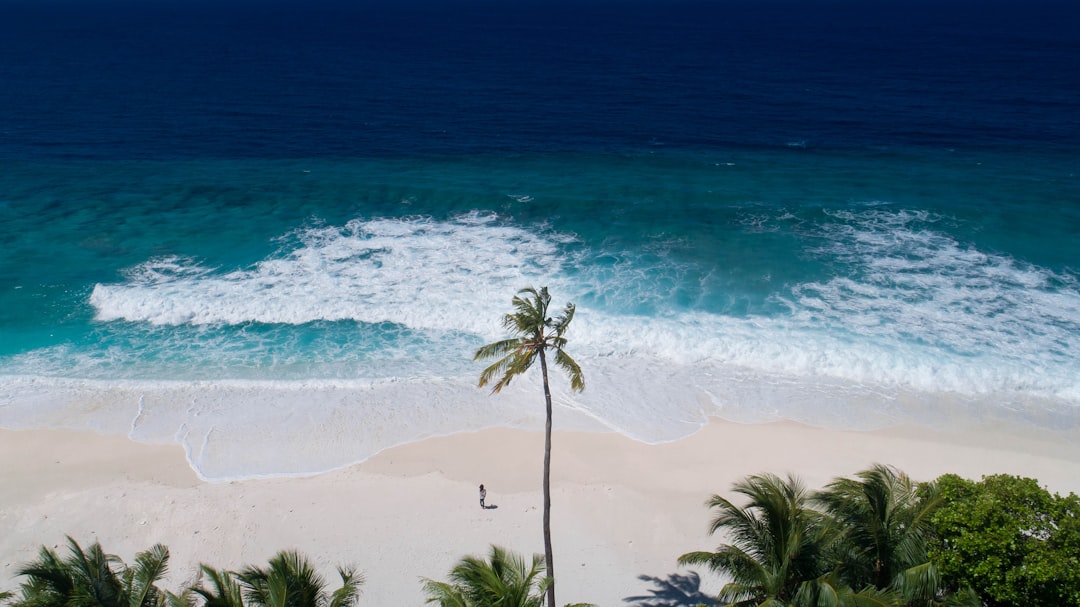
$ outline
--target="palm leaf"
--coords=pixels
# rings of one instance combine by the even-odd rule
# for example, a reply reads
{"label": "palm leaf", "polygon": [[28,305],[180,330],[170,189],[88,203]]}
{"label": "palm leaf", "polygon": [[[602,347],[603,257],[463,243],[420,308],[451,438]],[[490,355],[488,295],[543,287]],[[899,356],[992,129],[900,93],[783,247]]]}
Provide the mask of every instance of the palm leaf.
{"label": "palm leaf", "polygon": [[427,603],[437,603],[442,607],[540,607],[543,603],[543,594],[549,582],[547,578],[540,578],[544,570],[542,556],[536,555],[528,562],[522,557],[501,547],[492,545],[486,559],[475,556],[464,556],[451,570],[448,583],[423,578],[425,591],[428,595]]}
{"label": "palm leaf", "polygon": [[190,589],[202,599],[204,607],[244,607],[243,594],[240,586],[233,574],[226,571],[215,569],[204,564],[200,568],[200,574],[210,582],[210,588],[206,588],[201,584]]}
{"label": "palm leaf", "polygon": [[576,392],[584,391],[585,385],[583,375],[579,365],[567,354],[560,348],[555,351],[554,361],[556,365],[564,370],[570,379],[571,383],[571,389]]}
{"label": "palm leaf", "polygon": [[163,544],[156,544],[148,550],[137,554],[134,568],[130,570],[131,574],[131,583],[127,585],[128,607],[157,607],[164,599],[163,592],[155,585],[165,574],[168,568],[169,552]]}
{"label": "palm leaf", "polygon": [[342,568],[338,567],[338,573],[342,583],[341,587],[332,593],[329,602],[329,607],[350,607],[358,602],[360,594],[360,586],[364,583],[364,579],[363,575],[350,568]]}

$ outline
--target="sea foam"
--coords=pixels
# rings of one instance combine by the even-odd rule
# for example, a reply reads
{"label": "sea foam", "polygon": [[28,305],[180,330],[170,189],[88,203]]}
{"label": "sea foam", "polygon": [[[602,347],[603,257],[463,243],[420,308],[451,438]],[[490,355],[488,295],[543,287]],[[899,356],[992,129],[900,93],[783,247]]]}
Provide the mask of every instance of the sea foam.
{"label": "sea foam", "polygon": [[[352,321],[367,326],[383,323],[454,348],[500,337],[499,317],[509,309],[509,296],[524,285],[550,285],[556,305],[588,294],[574,325],[574,344],[588,356],[645,357],[680,365],[711,362],[770,373],[967,394],[1005,392],[1080,401],[1074,360],[1080,349],[1080,292],[1076,278],[964,246],[935,225],[946,220],[926,213],[876,208],[832,213],[808,234],[807,254],[830,258],[842,269],[826,280],[779,286],[770,297],[787,311],[779,314],[735,315],[680,305],[672,292],[694,272],[689,263],[661,250],[630,251],[583,245],[573,235],[515,227],[492,215],[470,214],[448,222],[424,218],[356,220],[342,227],[307,228],[285,238],[279,254],[242,270],[209,269],[182,258],[153,259],[129,271],[126,283],[96,285],[90,298],[99,320],[177,326],[303,325],[320,321]],[[455,355],[438,351],[431,356],[432,365]],[[377,352],[356,364],[369,364],[380,357]],[[651,314],[638,313],[647,297]],[[794,220],[784,211],[778,221]]]}
{"label": "sea foam", "polygon": [[[586,372],[587,391],[575,395],[557,373],[552,379],[559,428],[613,431],[650,443],[688,436],[713,416],[750,423],[784,419],[850,429],[1002,419],[1047,428],[1080,427],[1080,336],[1080,299],[1076,278],[964,245],[942,228],[947,218],[877,206],[830,214],[805,232],[805,255],[827,257],[840,268],[827,279],[776,286],[770,297],[781,313],[740,315],[681,303],[678,283],[708,272],[662,243],[646,250],[612,249],[545,226],[526,230],[492,214],[475,213],[444,221],[426,217],[356,220],[342,226],[307,226],[281,238],[279,252],[246,268],[212,268],[182,257],[156,258],[129,269],[121,283],[96,285],[89,299],[99,322],[98,349],[59,346],[14,357],[0,383],[4,426],[93,427],[143,440],[180,442],[200,475],[213,480],[287,474],[311,474],[360,461],[390,446],[430,436],[494,426],[542,427],[539,381],[534,372],[515,381],[505,393],[493,397],[474,385],[481,366],[469,360],[476,346],[505,335],[499,323],[513,293],[525,285],[549,285],[556,305],[581,300],[569,337],[571,351]],[[755,220],[751,229],[804,220],[783,210]]]}

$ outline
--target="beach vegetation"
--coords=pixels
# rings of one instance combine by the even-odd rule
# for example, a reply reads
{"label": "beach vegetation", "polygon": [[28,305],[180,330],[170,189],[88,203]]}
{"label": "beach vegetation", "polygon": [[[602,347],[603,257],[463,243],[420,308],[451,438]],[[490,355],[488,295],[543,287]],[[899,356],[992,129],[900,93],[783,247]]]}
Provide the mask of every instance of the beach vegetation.
{"label": "beach vegetation", "polygon": [[440,607],[541,607],[544,603],[544,595],[551,580],[545,574],[543,559],[540,555],[533,555],[529,561],[520,555],[501,547],[492,545],[486,558],[474,556],[465,556],[450,570],[448,583],[422,578],[424,589],[428,596],[427,603],[436,603]]}
{"label": "beach vegetation", "polygon": [[332,592],[328,592],[325,580],[315,569],[307,558],[295,550],[281,551],[271,559],[268,567],[248,567],[235,574],[241,589],[246,607],[351,607],[357,603],[364,577],[352,568],[338,567],[337,571],[342,585]]}
{"label": "beach vegetation", "polygon": [[156,585],[168,570],[169,551],[164,545],[158,544],[136,555],[134,564],[129,566],[116,556],[106,554],[97,541],[85,549],[68,536],[68,557],[62,558],[53,550],[43,546],[37,559],[17,570],[19,575],[26,578],[20,585],[19,594],[10,601],[11,607],[166,607],[167,593]]}
{"label": "beach vegetation", "polygon": [[[684,554],[679,559],[680,565],[702,565],[731,579],[721,590],[717,600],[722,604],[736,606],[766,605],[775,606],[851,604],[855,594],[831,569],[823,554],[836,530],[828,518],[810,506],[810,493],[794,475],[783,478],[770,474],[754,475],[734,484],[733,491],[745,498],[746,504],[737,504],[720,495],[713,495],[707,503],[715,513],[710,525],[709,534],[722,533],[731,543],[721,545],[715,552],[700,551]],[[875,596],[867,595],[863,604],[874,604]],[[880,598],[881,604],[891,604],[886,598]]]}
{"label": "beach vegetation", "polygon": [[918,484],[895,468],[879,464],[858,473],[852,478],[837,478],[814,496],[814,501],[832,520],[837,532],[836,541],[831,544],[829,558],[844,583],[853,588],[871,587],[893,593],[902,599],[904,605],[936,605],[947,599],[951,602],[978,606],[973,593],[965,586],[954,588],[952,592],[946,587],[939,567],[929,556],[928,543],[931,532],[930,518],[944,502],[934,483]]}
{"label": "beach vegetation", "polygon": [[918,484],[892,466],[876,465],[849,478],[837,478],[818,493],[809,493],[795,476],[755,475],[735,483],[732,490],[743,498],[739,503],[714,494],[706,504],[715,511],[709,534],[721,533],[728,542],[713,552],[701,551],[684,554],[678,561],[683,565],[703,565],[731,580],[721,590],[717,601],[729,606],[890,605],[897,607],[980,606],[980,600],[967,581],[946,576],[930,549],[934,532],[932,518],[945,502],[935,483]]}
{"label": "beach vegetation", "polygon": [[976,589],[984,604],[990,607],[1012,607],[1039,605],[1080,607],[1080,498],[1071,493],[1065,497],[1051,493],[1034,479],[1008,475],[993,475],[976,482],[952,474],[943,476],[935,481],[944,503],[931,518],[932,529],[931,554],[940,564],[944,577],[954,583],[968,584]]}
{"label": "beach vegetation", "polygon": [[552,400],[549,382],[547,353],[551,351],[553,363],[568,375],[572,391],[581,392],[585,386],[584,378],[580,365],[564,350],[567,343],[565,334],[574,316],[575,305],[568,302],[561,314],[551,317],[548,310],[551,298],[546,286],[539,289],[528,287],[519,291],[512,299],[513,312],[503,315],[502,325],[513,337],[482,346],[474,353],[474,360],[497,359],[480,373],[479,387],[493,383],[492,393],[498,393],[516,377],[523,374],[539,360],[546,406],[545,445],[543,471],[543,531],[545,550],[545,567],[549,580],[546,591],[548,606],[555,607],[554,573],[550,523],[551,498],[550,481],[552,429]]}
{"label": "beach vegetation", "polygon": [[351,569],[337,568],[343,585],[332,593],[307,559],[295,551],[283,551],[270,560],[268,568],[248,567],[239,572],[220,570],[201,564],[198,579],[177,594],[163,590],[157,585],[168,570],[169,552],[165,545],[158,544],[136,555],[134,564],[129,566],[118,556],[105,553],[97,542],[85,549],[68,537],[69,556],[63,559],[53,550],[42,546],[37,559],[19,569],[17,574],[26,578],[20,585],[19,594],[6,596],[8,607],[353,607],[357,602],[363,577]]}
{"label": "beach vegetation", "polygon": [[244,607],[244,599],[241,587],[235,576],[231,572],[214,568],[203,563],[200,567],[199,578],[196,584],[190,586],[186,592],[190,599],[184,602],[192,607]]}

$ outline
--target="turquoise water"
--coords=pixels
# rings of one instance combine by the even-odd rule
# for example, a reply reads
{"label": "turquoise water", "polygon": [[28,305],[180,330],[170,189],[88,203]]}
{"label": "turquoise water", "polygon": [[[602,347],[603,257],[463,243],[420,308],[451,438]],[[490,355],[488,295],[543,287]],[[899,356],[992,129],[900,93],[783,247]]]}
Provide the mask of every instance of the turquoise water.
{"label": "turquoise water", "polygon": [[[420,423],[406,406],[378,423],[396,425],[402,440],[530,417],[527,381],[519,397],[498,403],[471,387],[479,370],[469,357],[477,345],[500,337],[498,319],[521,286],[548,285],[557,299],[580,306],[570,341],[591,382],[581,397],[556,390],[578,427],[614,429],[650,442],[685,435],[713,414],[748,422],[780,418],[847,427],[938,423],[943,412],[929,403],[957,399],[986,419],[1002,416],[1040,425],[1075,425],[1079,417],[1080,288],[1074,267],[1080,218],[1061,204],[1079,193],[1070,158],[1011,157],[1001,154],[880,152],[871,157],[794,148],[766,151],[657,152],[635,155],[582,154],[413,160],[327,160],[29,163],[5,174],[2,317],[6,425],[83,424],[124,431],[149,397],[180,385],[247,387],[216,402],[232,416],[258,413],[262,394],[300,385],[336,391],[331,403],[354,402],[358,436],[372,423],[362,411],[392,398],[414,408],[428,407],[433,389],[453,394],[465,415]],[[76,403],[88,392],[120,409],[115,416],[43,418],[38,399]],[[169,439],[191,423],[185,398],[153,396],[171,422],[143,438]],[[233,454],[207,476],[243,476]],[[348,451],[312,465],[324,468],[363,457]],[[327,400],[314,396],[304,409],[323,410]],[[389,446],[372,437],[363,454]]]}
{"label": "turquoise water", "polygon": [[[746,36],[771,22],[767,6],[725,12],[722,38],[687,15],[645,3],[611,23],[595,10],[558,24],[528,12],[487,15],[455,30],[440,20],[470,18],[325,9],[291,30],[287,2],[261,22],[188,8],[164,19],[150,8],[121,14],[115,23],[95,13],[70,30],[24,6],[8,43],[27,32],[70,48],[65,60],[9,43],[0,76],[15,83],[0,100],[0,219],[0,426],[90,428],[149,441],[181,443],[199,474],[214,479],[317,472],[355,462],[396,443],[491,426],[541,427],[538,378],[527,377],[496,398],[476,388],[475,347],[503,336],[498,321],[522,286],[549,286],[556,302],[578,304],[569,348],[585,370],[588,389],[577,396],[556,378],[557,428],[616,431],[651,443],[694,433],[711,415],[747,423],[785,419],[832,427],[1009,423],[1047,431],[1080,427],[1080,190],[1077,115],[1071,34],[998,6],[970,31],[955,33],[945,13],[882,21],[861,12],[805,15],[797,35]],[[560,27],[566,46],[546,45],[546,56],[515,51],[514,40],[541,27]],[[380,22],[410,23],[405,40],[380,38]],[[921,53],[898,55],[888,41],[918,40]],[[113,30],[125,25],[126,44],[145,53],[117,53]],[[344,25],[354,22],[368,28],[365,39]],[[795,55],[780,41],[816,50]]]}

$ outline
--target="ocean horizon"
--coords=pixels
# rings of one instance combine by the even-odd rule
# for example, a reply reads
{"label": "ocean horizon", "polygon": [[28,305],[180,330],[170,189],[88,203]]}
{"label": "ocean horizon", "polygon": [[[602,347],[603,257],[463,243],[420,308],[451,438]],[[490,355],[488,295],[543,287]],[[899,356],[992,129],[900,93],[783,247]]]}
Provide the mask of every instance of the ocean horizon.
{"label": "ocean horizon", "polygon": [[534,371],[497,396],[475,386],[482,365],[470,359],[478,345],[503,337],[500,320],[519,288],[548,286],[555,306],[577,305],[567,347],[586,373],[586,391],[575,395],[555,372],[556,429],[615,432],[649,443],[678,440],[717,418],[750,424],[782,420],[842,429],[999,425],[1046,433],[1080,429],[1080,41],[1075,35],[1080,9],[1063,3],[945,3],[917,10],[898,2],[720,3],[599,2],[570,5],[452,3],[189,4],[170,2],[0,3],[0,428],[78,428],[183,446],[196,473],[210,480],[313,474],[353,464],[396,444],[491,427],[542,428],[542,394]]}

